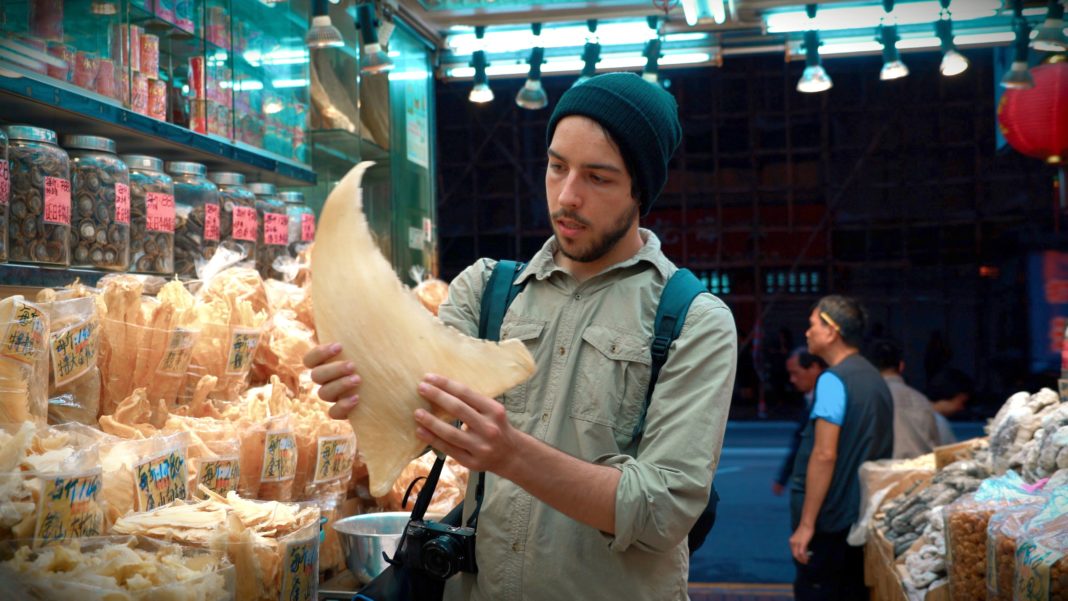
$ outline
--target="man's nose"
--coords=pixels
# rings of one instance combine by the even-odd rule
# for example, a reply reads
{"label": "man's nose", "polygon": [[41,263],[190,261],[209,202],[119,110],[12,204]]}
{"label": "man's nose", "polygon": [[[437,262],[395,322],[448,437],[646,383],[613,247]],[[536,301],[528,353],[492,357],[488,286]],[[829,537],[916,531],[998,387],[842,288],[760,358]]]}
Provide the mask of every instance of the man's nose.
{"label": "man's nose", "polygon": [[567,175],[560,192],[558,200],[560,204],[575,207],[581,205],[581,195],[579,175],[573,171]]}

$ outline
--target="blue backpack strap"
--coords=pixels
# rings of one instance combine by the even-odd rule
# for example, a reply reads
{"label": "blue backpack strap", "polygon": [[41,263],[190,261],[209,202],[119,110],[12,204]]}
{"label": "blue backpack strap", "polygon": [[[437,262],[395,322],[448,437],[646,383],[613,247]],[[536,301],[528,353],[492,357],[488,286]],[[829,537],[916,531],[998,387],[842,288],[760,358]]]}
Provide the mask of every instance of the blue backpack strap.
{"label": "blue backpack strap", "polygon": [[666,361],[671,344],[679,336],[684,325],[687,312],[693,300],[707,289],[691,271],[683,268],[676,271],[668,281],[661,294],[654,323],[654,337],[651,350],[652,358],[650,380],[644,406],[632,436],[637,439],[643,431],[646,416],[660,371]]}
{"label": "blue backpack strap", "polygon": [[523,285],[512,285],[515,279],[525,266],[525,263],[508,260],[501,260],[495,266],[483,292],[480,312],[479,335],[481,339],[496,341],[500,341],[500,329],[509,306],[522,289]]}

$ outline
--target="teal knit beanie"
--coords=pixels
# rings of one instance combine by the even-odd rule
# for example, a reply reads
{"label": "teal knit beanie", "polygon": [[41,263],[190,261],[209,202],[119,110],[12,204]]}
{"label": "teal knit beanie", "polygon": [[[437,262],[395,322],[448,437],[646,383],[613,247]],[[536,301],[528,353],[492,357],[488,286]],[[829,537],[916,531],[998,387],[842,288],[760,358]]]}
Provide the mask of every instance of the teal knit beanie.
{"label": "teal knit beanie", "polygon": [[547,145],[551,143],[556,126],[565,116],[580,115],[592,119],[604,127],[618,146],[631,176],[638,184],[641,215],[646,215],[661,192],[667,179],[669,161],[680,143],[682,134],[676,102],[672,95],[658,85],[651,83],[632,73],[608,73],[593,77],[583,83],[576,85],[563,94],[550,117],[547,132]]}

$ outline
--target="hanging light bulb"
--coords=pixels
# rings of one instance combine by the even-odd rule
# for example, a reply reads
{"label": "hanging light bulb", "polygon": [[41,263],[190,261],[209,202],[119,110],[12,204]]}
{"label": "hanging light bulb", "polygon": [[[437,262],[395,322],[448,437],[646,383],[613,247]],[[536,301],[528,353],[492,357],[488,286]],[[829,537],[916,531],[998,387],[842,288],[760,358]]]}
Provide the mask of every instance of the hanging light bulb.
{"label": "hanging light bulb", "polygon": [[1065,8],[1062,0],[1049,0],[1046,19],[1037,30],[1037,34],[1031,42],[1031,47],[1037,51],[1046,52],[1060,52],[1068,50],[1068,40],[1064,33],[1064,16]]}
{"label": "hanging light bulb", "polygon": [[968,69],[969,61],[957,51],[954,41],[951,16],[948,9],[951,0],[942,0],[943,9],[940,20],[935,23],[936,35],[940,39],[943,56],[940,66],[940,71],[943,76],[951,77],[962,73]]}
{"label": "hanging light bulb", "polygon": [[1030,89],[1034,87],[1034,81],[1029,71],[1028,56],[1028,50],[1030,26],[1022,16],[1016,20],[1016,38],[1014,44],[1014,57],[1010,68],[1001,79],[1001,86],[1009,89]]}
{"label": "hanging light bulb", "polygon": [[284,109],[284,105],[282,99],[276,94],[269,92],[265,94],[265,98],[262,107],[262,109],[265,114],[274,114],[280,112]]}
{"label": "hanging light bulb", "polygon": [[880,72],[880,80],[887,81],[906,77],[909,73],[907,66],[902,62],[896,45],[899,40],[896,18],[893,14],[894,0],[883,0],[884,14],[880,28],[880,40],[883,46],[883,57],[884,63]]}
{"label": "hanging light bulb", "polygon": [[580,85],[592,77],[596,74],[596,66],[600,59],[601,48],[598,37],[596,33],[597,25],[597,20],[593,19],[587,21],[587,27],[589,32],[586,38],[586,42],[584,46],[582,58],[584,65],[579,77],[573,85]]}
{"label": "hanging light bulb", "polygon": [[91,14],[102,16],[108,16],[117,14],[118,8],[116,4],[108,0],[94,0],[90,6],[90,10]]}
{"label": "hanging light bulb", "polygon": [[527,80],[517,94],[515,101],[519,107],[531,110],[536,110],[544,108],[548,105],[548,98],[541,81],[541,66],[544,62],[544,49],[541,45],[540,33],[542,25],[535,22],[532,26],[533,36],[533,46],[529,62],[530,68]]}
{"label": "hanging light bulb", "polygon": [[333,48],[344,46],[344,41],[339,30],[332,23],[328,9],[327,0],[314,0],[314,6],[312,23],[305,36],[306,46],[311,49]]}
{"label": "hanging light bulb", "polygon": [[379,43],[377,26],[373,3],[365,2],[357,7],[357,14],[356,25],[359,30],[362,44],[359,62],[361,72],[369,74],[382,73],[390,70],[395,66]]}
{"label": "hanging light bulb", "polygon": [[801,77],[796,86],[797,91],[803,93],[817,93],[829,90],[834,84],[822,65],[818,50],[820,45],[818,30],[815,25],[816,12],[817,8],[815,4],[810,4],[805,7],[811,26],[804,36],[804,43],[806,58],[806,66]]}
{"label": "hanging light bulb", "polygon": [[473,86],[468,97],[471,102],[480,104],[490,102],[495,98],[492,90],[488,84],[488,77],[486,71],[488,64],[485,51],[483,38],[485,31],[485,26],[476,26],[476,37],[479,44],[478,49],[474,51],[470,65],[475,69]]}
{"label": "hanging light bulb", "polygon": [[650,36],[645,45],[642,55],[646,58],[646,63],[642,72],[642,78],[651,83],[659,84],[658,69],[659,68],[658,61],[662,57],[661,48],[662,44],[659,34],[659,19],[655,16],[649,16],[648,21],[650,28]]}

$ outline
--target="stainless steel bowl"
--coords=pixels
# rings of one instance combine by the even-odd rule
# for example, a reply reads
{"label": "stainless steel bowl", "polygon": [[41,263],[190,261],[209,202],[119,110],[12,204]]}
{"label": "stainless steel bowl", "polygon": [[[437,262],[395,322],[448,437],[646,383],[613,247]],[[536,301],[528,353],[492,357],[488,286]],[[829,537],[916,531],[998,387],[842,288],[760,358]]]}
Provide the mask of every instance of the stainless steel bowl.
{"label": "stainless steel bowl", "polygon": [[410,516],[409,512],[383,512],[357,515],[339,520],[332,525],[339,536],[344,552],[347,567],[360,582],[367,584],[389,566],[383,557],[383,552],[392,558]]}

